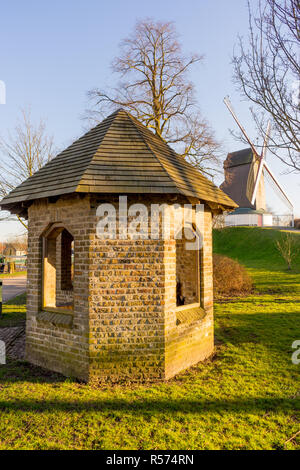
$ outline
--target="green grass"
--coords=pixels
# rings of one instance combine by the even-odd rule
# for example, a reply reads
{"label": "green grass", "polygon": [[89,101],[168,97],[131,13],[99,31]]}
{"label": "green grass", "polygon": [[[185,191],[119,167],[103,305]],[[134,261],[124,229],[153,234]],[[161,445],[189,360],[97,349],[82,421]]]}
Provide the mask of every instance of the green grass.
{"label": "green grass", "polygon": [[9,273],[0,274],[0,281],[3,278],[12,278],[16,277],[25,276],[27,275],[27,271],[18,271],[11,274]]}
{"label": "green grass", "polygon": [[[273,231],[254,229],[227,229],[223,233],[215,233],[215,248],[219,253],[232,254],[246,266],[255,280],[256,292],[249,297],[233,299],[215,306],[216,352],[214,357],[192,368],[166,383],[145,386],[108,386],[98,389],[20,362],[15,362],[0,368],[0,449],[300,449],[300,435],[285,444],[287,440],[300,430],[300,400],[299,379],[300,365],[292,365],[291,358],[293,341],[300,338],[300,275],[296,269],[289,273],[274,250],[273,237],[279,236]],[[257,243],[260,252],[255,248]]]}
{"label": "green grass", "polygon": [[2,311],[2,315],[0,318],[0,328],[7,327],[20,326],[25,324],[26,312],[26,294],[22,294],[10,300],[3,304]]}
{"label": "green grass", "polygon": [[[233,227],[220,230],[214,230],[213,236],[214,250],[217,253],[223,254],[235,259],[249,267],[257,269],[266,267],[269,271],[280,270],[285,270],[286,266],[284,261],[275,246],[275,242],[285,235],[287,231],[276,230],[267,228],[245,227]],[[297,268],[300,273],[300,233],[296,232],[289,232],[295,240],[298,246],[298,254],[293,264]]]}
{"label": "green grass", "polygon": [[214,252],[228,256],[238,261],[245,266],[252,277],[255,283],[257,291],[264,293],[277,294],[281,292],[299,294],[300,254],[300,233],[294,232],[292,235],[296,242],[297,255],[292,264],[293,268],[290,272],[275,245],[275,241],[284,236],[285,232],[267,228],[265,229],[253,227],[233,227],[220,230],[214,230],[213,237]]}

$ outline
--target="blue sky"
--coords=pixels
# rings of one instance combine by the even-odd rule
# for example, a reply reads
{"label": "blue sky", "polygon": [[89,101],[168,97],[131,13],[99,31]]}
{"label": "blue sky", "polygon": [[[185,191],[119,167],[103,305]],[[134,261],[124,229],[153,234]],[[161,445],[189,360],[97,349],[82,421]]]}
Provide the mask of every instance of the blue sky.
{"label": "blue sky", "polygon": [[[81,118],[87,106],[86,91],[95,87],[105,88],[118,79],[111,73],[110,62],[117,53],[120,41],[130,33],[137,19],[149,17],[159,20],[174,21],[182,42],[184,51],[204,54],[205,60],[193,69],[191,77],[195,85],[202,113],[209,121],[224,145],[224,151],[237,150],[241,145],[230,137],[228,129],[236,127],[222,101],[224,96],[229,94],[236,111],[251,137],[256,138],[247,103],[242,102],[232,83],[231,57],[237,34],[247,35],[247,16],[246,1],[242,0],[160,0],[144,1],[131,0],[123,1],[82,0],[22,1],[12,0],[1,4],[0,49],[0,79],[5,82],[7,90],[6,105],[0,105],[0,134],[5,135],[6,131],[14,127],[21,107],[30,105],[33,118],[37,120],[41,117],[46,119],[48,132],[53,135],[57,146],[62,148],[81,135],[85,124]],[[284,167],[270,155],[269,163],[294,202],[299,202],[299,176],[283,175]],[[0,239],[22,229],[15,223],[0,223]],[[269,204],[274,207],[276,203],[269,194]]]}

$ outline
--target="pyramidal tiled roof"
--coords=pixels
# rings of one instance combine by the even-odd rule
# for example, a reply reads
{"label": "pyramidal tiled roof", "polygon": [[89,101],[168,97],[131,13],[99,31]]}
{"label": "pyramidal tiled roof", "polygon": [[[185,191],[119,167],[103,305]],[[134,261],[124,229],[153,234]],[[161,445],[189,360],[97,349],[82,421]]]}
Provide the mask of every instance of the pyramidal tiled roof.
{"label": "pyramidal tiled roof", "polygon": [[8,194],[0,203],[3,209],[11,209],[17,207],[20,203],[46,197],[55,196],[77,192],[82,193],[166,193],[181,194],[198,198],[202,200],[219,204],[228,207],[236,207],[235,203],[223,192],[197,170],[178,155],[159,137],[155,135],[126,111],[120,109],[109,116],[103,121],[76,141],[37,172]]}

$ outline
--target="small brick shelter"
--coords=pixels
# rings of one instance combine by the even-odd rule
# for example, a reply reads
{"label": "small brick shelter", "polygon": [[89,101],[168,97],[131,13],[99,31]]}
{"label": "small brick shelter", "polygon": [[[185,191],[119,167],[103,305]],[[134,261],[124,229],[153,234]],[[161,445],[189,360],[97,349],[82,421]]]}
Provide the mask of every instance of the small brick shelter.
{"label": "small brick shelter", "polygon": [[[231,199],[174,151],[162,140],[121,108],[70,146],[10,193],[1,202],[1,208],[28,219],[28,272],[26,338],[26,358],[29,362],[57,372],[84,380],[119,381],[128,379],[138,381],[168,379],[180,371],[210,356],[214,347],[212,261],[212,214],[237,207]],[[201,234],[203,242],[200,250],[186,251],[186,243],[190,237],[176,238],[176,217],[170,221],[170,238],[143,236],[136,238],[130,236],[130,231],[120,233],[121,219],[124,215],[119,213],[119,196],[126,197],[129,225],[132,218],[129,207],[139,209],[141,205],[150,211],[153,206],[191,204],[194,218],[197,204],[203,205]],[[109,238],[98,237],[99,205],[109,204],[115,207],[117,236]],[[159,233],[164,218],[158,217]]]}

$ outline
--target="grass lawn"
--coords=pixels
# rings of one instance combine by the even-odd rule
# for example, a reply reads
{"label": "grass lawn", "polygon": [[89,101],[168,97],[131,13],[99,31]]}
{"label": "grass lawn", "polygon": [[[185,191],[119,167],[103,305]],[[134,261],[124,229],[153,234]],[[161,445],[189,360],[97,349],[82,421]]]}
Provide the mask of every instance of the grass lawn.
{"label": "grass lawn", "polygon": [[20,362],[14,362],[0,368],[0,449],[300,449],[300,434],[288,442],[300,429],[300,400],[299,379],[300,365],[292,365],[291,358],[293,341],[300,338],[300,271],[300,259],[296,259],[295,270],[288,272],[274,247],[274,237],[278,237],[278,232],[259,229],[228,229],[215,233],[214,247],[217,252],[231,255],[245,265],[255,280],[256,291],[253,295],[215,304],[216,353],[213,358],[192,368],[166,383],[145,386],[109,386],[98,389]]}
{"label": "grass lawn", "polygon": [[3,304],[2,315],[0,318],[0,328],[6,327],[10,327],[19,326],[25,324],[26,312],[26,294],[22,294],[10,300]]}
{"label": "grass lawn", "polygon": [[4,273],[0,274],[0,280],[4,278],[12,278],[16,277],[25,276],[27,275],[27,271],[18,271],[11,274],[9,273]]}

